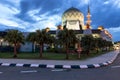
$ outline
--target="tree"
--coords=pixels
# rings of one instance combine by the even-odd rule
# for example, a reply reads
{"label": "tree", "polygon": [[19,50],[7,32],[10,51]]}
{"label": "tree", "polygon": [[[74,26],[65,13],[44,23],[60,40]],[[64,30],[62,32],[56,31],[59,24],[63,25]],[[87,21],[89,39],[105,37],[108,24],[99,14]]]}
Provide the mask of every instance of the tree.
{"label": "tree", "polygon": [[113,47],[113,45],[112,41],[109,41],[109,47]]}
{"label": "tree", "polygon": [[23,32],[21,32],[17,30],[10,30],[9,32],[8,30],[6,37],[5,35],[5,40],[9,42],[9,43],[14,45],[14,56],[12,57],[16,58],[17,56],[17,46],[22,43],[23,45],[24,43],[24,37],[22,33]]}
{"label": "tree", "polygon": [[32,42],[33,43],[32,48],[32,52],[35,52],[35,45],[36,37],[36,33],[35,32],[31,32],[31,34],[30,32],[26,39],[28,41]]}
{"label": "tree", "polygon": [[99,48],[103,50],[109,50],[107,49],[113,46],[113,45],[111,41],[107,41],[101,38],[99,38],[98,43],[99,41],[98,46]]}
{"label": "tree", "polygon": [[40,58],[42,58],[42,50],[45,38],[45,34],[42,33],[44,32],[40,30],[36,30],[36,43],[39,44],[40,54]]}
{"label": "tree", "polygon": [[103,51],[107,50],[107,44],[108,44],[106,40],[102,39],[102,44],[101,42],[102,48]]}
{"label": "tree", "polygon": [[101,50],[102,49],[104,44],[103,43],[103,39],[101,38],[97,38],[98,42],[97,47]]}
{"label": "tree", "polygon": [[82,46],[84,51],[86,51],[86,54],[89,55],[90,51],[90,50],[94,48],[95,47],[91,45],[95,44],[93,42],[94,39],[92,35],[84,35],[86,36],[82,37],[81,42],[81,46]]}
{"label": "tree", "polygon": [[113,43],[110,41],[106,41],[107,45],[106,45],[108,49],[106,50],[110,50],[111,47],[113,47]]}
{"label": "tree", "polygon": [[46,44],[50,44],[52,46],[53,43],[55,43],[55,37],[50,35],[48,32],[47,37]]}
{"label": "tree", "polygon": [[50,33],[45,31],[47,30],[42,29],[44,30],[36,30],[36,43],[39,44],[40,52],[40,58],[42,58],[42,54],[44,45],[45,43],[48,44],[53,43],[54,38],[49,34]]}
{"label": "tree", "polygon": [[58,38],[59,42],[65,46],[66,52],[66,59],[69,59],[69,52],[68,51],[71,44],[76,45],[74,44],[78,42],[78,41],[74,31],[72,30],[65,29],[61,31],[58,33]]}
{"label": "tree", "polygon": [[99,50],[101,50],[101,49],[103,46],[102,41],[104,40],[101,38],[94,38],[92,42],[93,49],[97,51],[98,54]]}

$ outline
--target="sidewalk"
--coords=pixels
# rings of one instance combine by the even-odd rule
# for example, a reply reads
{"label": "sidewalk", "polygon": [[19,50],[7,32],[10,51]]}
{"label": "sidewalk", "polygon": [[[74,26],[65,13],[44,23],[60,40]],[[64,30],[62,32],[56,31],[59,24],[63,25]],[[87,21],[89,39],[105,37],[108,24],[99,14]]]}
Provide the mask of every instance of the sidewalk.
{"label": "sidewalk", "polygon": [[113,51],[102,55],[97,57],[84,60],[35,60],[19,59],[0,59],[0,66],[14,66],[29,67],[33,67],[48,68],[72,68],[76,69],[77,67],[77,69],[86,68],[93,68],[105,66],[111,64],[116,58],[119,52],[118,50],[114,51]]}

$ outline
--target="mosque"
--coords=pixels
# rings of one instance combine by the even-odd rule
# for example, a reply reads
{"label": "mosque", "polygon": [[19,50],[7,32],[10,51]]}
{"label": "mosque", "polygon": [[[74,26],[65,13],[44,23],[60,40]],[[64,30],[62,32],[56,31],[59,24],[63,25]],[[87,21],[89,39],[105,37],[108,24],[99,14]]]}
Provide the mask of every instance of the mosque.
{"label": "mosque", "polygon": [[68,30],[72,29],[72,30],[76,31],[76,36],[79,38],[83,37],[85,34],[92,34],[94,38],[98,38],[100,37],[108,41],[112,41],[112,35],[106,30],[105,30],[103,26],[99,26],[98,29],[92,29],[91,22],[92,22],[91,17],[89,5],[88,4],[87,16],[86,14],[87,21],[84,20],[85,15],[84,17],[84,15],[79,9],[72,7],[68,9],[63,13],[62,18],[62,24],[58,26],[58,29],[56,30],[50,30],[49,32],[54,35],[56,34],[57,36],[56,32],[57,33],[61,30],[67,28]]}
{"label": "mosque", "polygon": [[[61,30],[65,29],[66,27],[69,31],[71,29],[75,31],[76,31],[76,36],[81,39],[81,37],[82,37],[87,34],[92,34],[94,38],[100,38],[100,37],[108,41],[112,41],[112,35],[106,30],[101,26],[98,27],[98,29],[92,29],[91,22],[92,22],[91,18],[90,9],[88,5],[87,16],[86,14],[87,21],[84,22],[84,17],[85,17],[84,15],[79,9],[72,7],[68,9],[63,13],[62,18],[62,24],[56,27],[59,29],[55,30],[50,30],[49,32],[50,34],[55,36],[56,38],[57,33]],[[32,44],[26,44],[21,46],[21,51],[28,51],[32,50]],[[0,37],[3,36],[5,36],[5,32],[0,32]],[[2,38],[0,41],[1,47],[4,43],[5,44]],[[22,33],[25,35],[26,35],[26,33]],[[48,29],[47,27],[46,29]],[[27,34],[29,34],[28,32]]]}

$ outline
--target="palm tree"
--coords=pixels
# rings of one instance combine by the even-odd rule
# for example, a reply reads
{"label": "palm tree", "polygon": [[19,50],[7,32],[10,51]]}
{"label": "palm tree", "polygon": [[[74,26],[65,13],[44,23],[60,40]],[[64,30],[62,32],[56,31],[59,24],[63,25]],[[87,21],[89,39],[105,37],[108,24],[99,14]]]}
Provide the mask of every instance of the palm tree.
{"label": "palm tree", "polygon": [[112,48],[113,50],[113,45],[112,41],[109,41],[109,48]]}
{"label": "palm tree", "polygon": [[102,44],[101,42],[102,46],[102,50],[105,51],[107,50],[107,41],[103,39],[102,40]]}
{"label": "palm tree", "polygon": [[47,37],[46,44],[51,44],[49,45],[53,46],[51,45],[55,43],[55,37],[50,35],[48,32]]}
{"label": "palm tree", "polygon": [[45,43],[48,44],[53,43],[54,39],[54,37],[53,37],[49,34],[50,33],[45,31],[47,30],[42,29],[44,30],[36,30],[36,43],[39,44],[40,52],[40,58],[42,58],[42,54],[44,45]]}
{"label": "palm tree", "polygon": [[45,43],[50,45],[48,46],[53,46],[53,45],[55,42],[55,37],[53,36],[49,33],[50,29],[49,27],[48,27],[44,29],[44,32],[46,32],[46,41],[45,39],[46,42]]}
{"label": "palm tree", "polygon": [[106,41],[106,44],[107,50],[110,50],[111,47],[113,47],[113,43],[110,41]]}
{"label": "palm tree", "polygon": [[36,33],[35,32],[31,32],[31,34],[30,32],[26,39],[28,41],[32,42],[33,44],[32,48],[32,52],[35,52],[35,45],[36,37]]}
{"label": "palm tree", "polygon": [[40,58],[42,58],[42,50],[44,42],[44,35],[46,35],[42,33],[44,32],[40,30],[36,30],[36,43],[39,44],[40,52]]}
{"label": "palm tree", "polygon": [[69,54],[68,50],[71,44],[76,45],[74,44],[78,42],[77,39],[77,38],[74,31],[72,30],[65,29],[61,31],[58,33],[58,38],[59,42],[65,46],[66,52],[66,59],[69,59],[69,55],[68,52]]}
{"label": "palm tree", "polygon": [[14,56],[12,57],[16,58],[17,56],[17,48],[18,44],[22,44],[20,43],[24,44],[24,37],[22,33],[20,31],[16,30],[10,30],[9,32],[8,30],[6,37],[5,35],[5,40],[9,42],[9,43],[14,45]]}
{"label": "palm tree", "polygon": [[95,43],[95,48],[97,48],[97,52],[98,54],[99,50],[98,52],[99,49],[100,51],[103,46],[102,42],[103,43],[102,41],[104,40],[101,38],[95,38],[94,45]]}
{"label": "palm tree", "polygon": [[88,54],[89,56],[90,50],[94,48],[95,47],[91,45],[93,45],[93,41],[94,39],[92,35],[84,35],[86,36],[82,37],[81,41],[81,45],[86,52],[87,56]]}

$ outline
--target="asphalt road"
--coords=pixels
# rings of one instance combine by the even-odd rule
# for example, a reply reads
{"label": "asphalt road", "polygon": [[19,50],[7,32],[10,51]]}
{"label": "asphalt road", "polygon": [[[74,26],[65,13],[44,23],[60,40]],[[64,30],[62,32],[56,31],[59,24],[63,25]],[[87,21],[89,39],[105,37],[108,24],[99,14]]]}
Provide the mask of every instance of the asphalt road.
{"label": "asphalt road", "polygon": [[0,70],[0,80],[120,80],[120,53],[117,58],[114,62],[114,63],[108,66],[99,68],[83,69],[50,69],[40,68],[36,68],[20,67],[2,67],[1,65]]}

